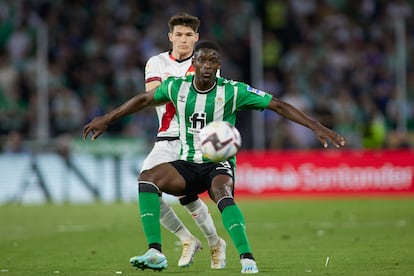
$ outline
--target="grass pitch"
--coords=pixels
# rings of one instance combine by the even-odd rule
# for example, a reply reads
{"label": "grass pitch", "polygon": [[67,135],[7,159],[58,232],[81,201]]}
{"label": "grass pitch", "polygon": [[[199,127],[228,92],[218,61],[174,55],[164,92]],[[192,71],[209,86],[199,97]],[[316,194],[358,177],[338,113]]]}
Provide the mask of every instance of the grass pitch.
{"label": "grass pitch", "polygon": [[[245,215],[248,234],[260,271],[261,275],[414,275],[414,199],[410,198],[375,198],[353,199],[346,198],[324,199],[284,199],[249,200],[239,199],[238,203]],[[129,265],[129,257],[146,252],[147,247],[138,215],[137,204],[123,204],[105,205],[88,205],[0,206],[0,275],[158,275],[158,272],[136,270]],[[228,244],[226,269],[221,271],[210,269],[208,245],[191,218],[182,207],[174,204],[174,208],[185,223],[200,239],[205,247],[196,257],[195,262],[188,268],[184,269],[176,267],[181,251],[181,247],[174,235],[163,230],[163,249],[168,258],[169,266],[162,274],[177,275],[240,275],[240,266],[237,253],[227,233],[224,229],[217,208],[206,198],[220,235],[225,238]]]}

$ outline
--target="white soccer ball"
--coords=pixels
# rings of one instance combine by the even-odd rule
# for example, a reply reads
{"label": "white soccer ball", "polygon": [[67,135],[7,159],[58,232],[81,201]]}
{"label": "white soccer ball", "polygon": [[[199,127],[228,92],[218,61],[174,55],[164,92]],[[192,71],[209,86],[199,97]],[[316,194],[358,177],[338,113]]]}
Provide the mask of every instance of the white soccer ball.
{"label": "white soccer ball", "polygon": [[232,156],[236,155],[241,146],[241,137],[239,132],[236,127],[227,122],[223,121],[213,121],[206,125],[200,132],[200,141],[201,151],[203,154],[203,156],[214,162],[220,162],[226,160]]}

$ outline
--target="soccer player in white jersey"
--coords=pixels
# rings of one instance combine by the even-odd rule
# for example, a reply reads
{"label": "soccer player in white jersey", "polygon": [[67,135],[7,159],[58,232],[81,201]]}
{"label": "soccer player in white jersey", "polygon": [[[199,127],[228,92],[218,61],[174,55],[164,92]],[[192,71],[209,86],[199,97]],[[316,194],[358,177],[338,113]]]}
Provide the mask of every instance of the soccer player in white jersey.
{"label": "soccer player in white jersey", "polygon": [[168,267],[167,257],[162,253],[160,223],[159,219],[160,207],[158,196],[160,191],[178,196],[192,193],[196,194],[207,191],[210,197],[217,205],[221,213],[223,224],[230,236],[240,256],[241,273],[259,273],[248,239],[243,214],[234,201],[234,178],[235,156],[221,163],[214,163],[202,156],[198,137],[200,129],[212,121],[226,121],[234,125],[238,111],[243,110],[258,110],[269,109],[288,119],[311,129],[323,146],[327,147],[329,142],[338,147],[345,145],[345,138],[306,115],[291,105],[265,92],[251,87],[244,83],[217,77],[216,73],[221,64],[221,57],[219,49],[215,42],[199,42],[195,49],[193,60],[196,75],[178,78],[169,78],[156,89],[134,97],[116,109],[102,117],[97,117],[84,127],[83,138],[87,137],[89,133],[93,133],[92,140],[98,138],[107,128],[109,124],[125,116],[139,111],[148,106],[170,101],[174,103],[179,121],[179,135],[182,148],[180,160],[164,163],[142,172],[139,178],[139,192],[141,219],[147,239],[149,250],[144,254],[133,259],[135,266],[144,269],[162,270]]}
{"label": "soccer player in white jersey", "polygon": [[[199,38],[198,30],[200,23],[198,18],[186,13],[181,13],[171,17],[168,23],[170,32],[167,34],[172,46],[170,51],[164,52],[150,58],[147,62],[145,70],[145,82],[147,91],[158,87],[162,81],[171,76],[185,76],[194,73],[191,61],[195,44]],[[159,128],[156,141],[153,148],[143,163],[141,171],[147,170],[159,164],[172,161],[179,159],[180,150],[181,148],[178,136],[178,124],[173,103],[155,106],[159,123]],[[223,269],[225,265],[226,253],[225,255],[226,245],[224,240],[219,237],[207,206],[196,194],[189,196],[184,196],[179,198],[180,203],[187,209],[204,235],[207,239],[210,248],[211,258],[211,268],[216,269]],[[189,266],[196,252],[202,248],[201,242],[193,235],[177,216],[171,206],[160,197],[161,208],[160,219],[162,225],[179,238],[183,245],[182,254],[178,262],[178,266],[183,267]]]}

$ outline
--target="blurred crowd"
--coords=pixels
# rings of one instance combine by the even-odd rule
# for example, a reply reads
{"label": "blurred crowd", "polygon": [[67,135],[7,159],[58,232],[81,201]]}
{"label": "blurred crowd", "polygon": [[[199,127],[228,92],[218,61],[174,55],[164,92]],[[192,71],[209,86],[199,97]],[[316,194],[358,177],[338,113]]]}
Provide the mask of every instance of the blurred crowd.
{"label": "blurred crowd", "polygon": [[[154,0],[150,1],[120,0],[2,0],[0,5],[0,147],[5,151],[17,151],[13,141],[23,145],[22,141],[35,139],[39,110],[43,105],[37,101],[39,74],[38,66],[39,27],[43,25],[47,27],[47,78],[50,137],[69,135],[79,138],[84,124],[94,117],[105,113],[131,97],[144,90],[144,65],[150,56],[169,49],[167,21],[173,14],[186,11],[201,18],[200,39],[213,39],[219,42],[224,52],[224,61],[221,73],[225,77],[254,84],[251,78],[251,41],[255,39],[249,30],[254,19],[260,20],[263,31],[263,83],[257,83],[258,87],[289,102],[345,136],[350,148],[413,148],[414,114],[414,69],[413,65],[414,35],[413,4],[405,0],[366,0],[356,1],[334,0],[230,0],[226,1],[212,0],[195,1],[185,0]],[[265,111],[265,141],[267,149],[308,149],[319,147],[312,133],[305,128],[288,122]],[[157,122],[154,110],[148,109],[111,126],[107,131],[112,135],[126,137],[139,137],[151,143],[155,137]],[[253,130],[250,113],[238,119],[244,137]],[[406,48],[398,46],[398,27],[402,27]],[[399,57],[405,50],[406,59],[404,64]],[[399,83],[406,80],[404,94]],[[246,138],[244,145],[248,149],[252,143]],[[402,73],[401,66],[406,66],[406,79]]]}

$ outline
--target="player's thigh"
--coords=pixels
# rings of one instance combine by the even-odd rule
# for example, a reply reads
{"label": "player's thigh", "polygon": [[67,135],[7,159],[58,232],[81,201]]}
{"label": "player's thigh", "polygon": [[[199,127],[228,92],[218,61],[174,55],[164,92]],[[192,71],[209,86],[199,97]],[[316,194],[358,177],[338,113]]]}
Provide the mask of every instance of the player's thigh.
{"label": "player's thigh", "polygon": [[139,181],[143,181],[150,182],[156,185],[160,190],[160,191],[165,192],[172,195],[180,196],[185,194],[186,183],[184,178],[182,176],[176,169],[176,168],[169,163],[163,163],[148,170],[142,172],[139,177]]}
{"label": "player's thigh", "polygon": [[173,140],[171,141],[160,141],[155,143],[151,151],[147,156],[143,162],[142,166],[141,171],[148,170],[160,164],[174,161],[179,158],[180,150],[180,140]]}

